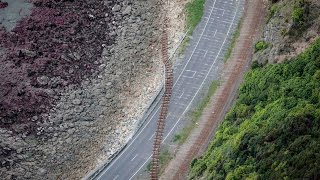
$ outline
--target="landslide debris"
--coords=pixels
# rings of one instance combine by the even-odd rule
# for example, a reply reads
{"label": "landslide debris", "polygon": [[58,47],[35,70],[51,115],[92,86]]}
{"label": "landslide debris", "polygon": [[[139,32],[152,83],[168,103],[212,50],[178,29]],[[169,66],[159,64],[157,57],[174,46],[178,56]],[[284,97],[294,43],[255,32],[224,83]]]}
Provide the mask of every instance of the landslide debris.
{"label": "landslide debris", "polygon": [[[104,161],[122,146],[133,132],[136,125],[146,105],[159,87],[161,80],[161,67],[158,56],[158,35],[160,12],[158,8],[160,4],[159,0],[142,1],[120,0],[108,1],[74,0],[32,0],[33,7],[30,15],[21,19],[13,29],[9,30],[1,26],[0,35],[0,78],[0,173],[2,179],[79,179],[99,164],[99,160]],[[8,7],[0,10],[10,9],[12,3],[8,2]]]}

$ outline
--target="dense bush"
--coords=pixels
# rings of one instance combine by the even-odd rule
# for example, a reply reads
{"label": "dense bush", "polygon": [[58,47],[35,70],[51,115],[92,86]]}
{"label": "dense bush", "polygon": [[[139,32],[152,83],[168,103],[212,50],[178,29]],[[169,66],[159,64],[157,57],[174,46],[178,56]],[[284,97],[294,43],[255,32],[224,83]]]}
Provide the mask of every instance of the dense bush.
{"label": "dense bush", "polygon": [[319,150],[320,146],[320,37],[310,48],[293,60],[281,64],[277,64],[261,67],[257,67],[249,72],[246,76],[244,84],[240,87],[240,93],[236,103],[227,116],[225,120],[220,126],[208,150],[202,158],[197,159],[192,162],[192,167],[189,178],[194,179],[201,177],[205,179],[320,179],[320,154]]}
{"label": "dense bush", "polygon": [[304,10],[304,8],[298,7],[294,9],[292,14],[292,18],[294,22],[298,22],[298,23],[302,22],[303,18]]}
{"label": "dense bush", "polygon": [[255,52],[257,52],[261,50],[263,50],[267,48],[268,48],[268,43],[267,43],[264,41],[258,41],[255,45]]}
{"label": "dense bush", "polygon": [[315,17],[310,16],[310,3],[304,0],[295,0],[291,3],[293,3],[293,7],[291,15],[292,21],[293,23],[288,33],[291,37],[298,37],[309,27],[314,23],[312,23],[314,18]]}

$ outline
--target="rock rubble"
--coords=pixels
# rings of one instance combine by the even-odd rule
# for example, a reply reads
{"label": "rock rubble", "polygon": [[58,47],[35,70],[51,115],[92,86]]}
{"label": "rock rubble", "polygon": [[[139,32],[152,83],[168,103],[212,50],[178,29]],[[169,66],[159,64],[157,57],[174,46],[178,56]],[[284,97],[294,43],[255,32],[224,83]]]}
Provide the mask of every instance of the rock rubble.
{"label": "rock rubble", "polygon": [[[108,27],[105,31],[102,25],[91,30],[96,31],[103,31],[110,40],[105,43],[95,40],[89,43],[102,43],[97,50],[92,46],[68,53],[62,53],[61,57],[58,62],[64,63],[75,62],[75,65],[70,66],[66,69],[58,69],[57,74],[51,75],[47,70],[34,78],[30,87],[51,98],[44,103],[39,102],[39,106],[43,111],[36,113],[25,118],[21,117],[17,123],[11,124],[9,128],[3,124],[0,128],[0,174],[5,179],[79,179],[95,167],[100,160],[108,158],[123,145],[132,134],[146,106],[161,84],[162,78],[162,68],[158,51],[159,43],[160,1],[156,0],[140,1],[125,0],[109,1],[101,1],[104,6],[110,8],[110,11],[101,12],[102,6],[97,14],[94,4],[86,8],[93,7],[92,12],[87,14],[88,22],[98,22],[102,20],[101,13]],[[39,52],[27,49],[18,52],[28,59],[38,58]],[[52,5],[50,0],[35,3],[36,6]],[[61,43],[60,39],[53,39],[53,43]],[[10,89],[1,91],[1,93],[11,93]],[[30,126],[35,128],[31,131],[26,131]],[[39,60],[39,67],[44,63]],[[29,79],[21,82],[30,83]],[[1,35],[7,36],[3,30]],[[86,62],[89,66],[82,66]],[[76,81],[69,81],[75,77]],[[70,30],[70,34],[76,33]],[[80,69],[88,67],[84,71]],[[25,87],[29,87],[28,83]]]}

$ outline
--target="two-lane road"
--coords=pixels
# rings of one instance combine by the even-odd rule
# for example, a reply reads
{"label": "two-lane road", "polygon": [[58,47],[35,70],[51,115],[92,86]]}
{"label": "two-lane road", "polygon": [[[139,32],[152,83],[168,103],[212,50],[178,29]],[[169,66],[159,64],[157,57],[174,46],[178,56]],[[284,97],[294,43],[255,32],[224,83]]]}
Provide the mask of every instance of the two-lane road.
{"label": "two-lane road", "polygon": [[[184,58],[178,61],[180,63],[175,65],[174,74],[174,82],[172,98],[169,109],[169,113],[165,130],[163,143],[171,140],[173,135],[179,130],[179,125],[184,124],[186,113],[196,105],[201,99],[202,94],[209,86],[213,80],[217,80],[219,76],[219,71],[223,66],[224,55],[229,45],[234,32],[243,12],[244,0],[207,0],[205,7],[205,12],[203,17],[193,34],[193,37],[187,50]],[[129,180],[134,179],[139,172],[146,170],[146,166],[151,157],[154,134],[160,109],[158,105],[150,115],[143,126],[135,135],[122,152],[96,177],[100,180]]]}

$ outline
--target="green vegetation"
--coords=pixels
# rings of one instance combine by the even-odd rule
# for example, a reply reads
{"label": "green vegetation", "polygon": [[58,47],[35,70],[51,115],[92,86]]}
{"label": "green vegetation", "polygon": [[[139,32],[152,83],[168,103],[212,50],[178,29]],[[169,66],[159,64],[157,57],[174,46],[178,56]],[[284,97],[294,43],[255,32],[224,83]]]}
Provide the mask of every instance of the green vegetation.
{"label": "green vegetation", "polygon": [[267,45],[269,44],[264,41],[258,41],[257,43],[256,41],[255,48],[255,52],[257,52],[265,49],[268,48],[269,45]]}
{"label": "green vegetation", "polygon": [[301,24],[303,20],[303,19],[307,6],[306,2],[303,0],[296,0],[294,3],[294,8],[292,14],[292,18],[293,22]]}
{"label": "green vegetation", "polygon": [[224,62],[228,62],[227,61],[231,56],[231,54],[234,48],[236,41],[239,37],[240,36],[240,32],[242,23],[242,19],[241,19],[237,26],[236,31],[234,33],[230,44],[224,57]]}
{"label": "green vegetation", "polygon": [[219,81],[213,81],[210,86],[206,96],[203,99],[198,105],[196,109],[195,110],[191,112],[190,116],[191,122],[187,126],[182,129],[180,133],[175,135],[173,138],[173,142],[177,142],[180,144],[184,143],[190,133],[194,127],[195,127],[196,123],[202,114],[204,109],[208,104],[211,98],[215,92],[219,85]]}
{"label": "green vegetation", "polygon": [[[170,153],[168,149],[164,149],[166,150],[161,151],[159,156],[160,166],[160,173],[162,173],[162,172],[165,168],[165,167],[170,161],[173,157],[171,153]],[[150,171],[151,167],[151,162],[149,162],[147,166],[147,171]]]}
{"label": "green vegetation", "polygon": [[270,20],[279,9],[279,8],[278,4],[273,4],[269,9],[267,16],[266,20],[267,18],[267,24]]}
{"label": "green vegetation", "polygon": [[206,96],[203,99],[198,105],[197,107],[190,115],[191,122],[182,129],[180,133],[175,135],[173,138],[173,142],[176,142],[180,144],[184,143],[187,138],[196,124],[203,112],[205,108],[208,104],[211,98],[215,92],[219,85],[219,81],[213,81],[210,86]]}
{"label": "green vegetation", "polygon": [[298,7],[294,9],[292,14],[292,18],[294,22],[301,23],[303,19],[304,9],[305,8]]}
{"label": "green vegetation", "polygon": [[204,6],[205,0],[192,0],[186,4],[186,19],[187,29],[191,28],[190,29],[189,31],[191,35],[192,33],[199,22],[200,22],[204,12]]}
{"label": "green vegetation", "polygon": [[190,37],[193,33],[194,30],[198,24],[200,22],[204,12],[204,6],[205,0],[191,0],[191,1],[187,3],[185,8],[186,16],[186,29],[188,30],[187,35],[187,36],[182,43],[180,48],[179,49],[179,54],[185,53],[184,52],[185,50],[190,41]]}
{"label": "green vegetation", "polygon": [[165,149],[167,150],[165,150],[161,152],[159,157],[160,165],[160,173],[163,169],[164,171],[164,168],[169,162],[173,157],[169,151],[170,150]]}
{"label": "green vegetation", "polygon": [[303,53],[298,56],[294,59],[283,63],[264,66],[257,66],[246,74],[245,80],[240,89],[239,96],[236,103],[226,117],[224,121],[220,126],[206,153],[200,158],[193,161],[191,166],[190,179],[198,179],[201,177],[204,179],[319,179],[320,175],[320,70],[320,38]]}
{"label": "green vegetation", "polygon": [[304,0],[295,0],[291,3],[293,3],[293,7],[291,16],[293,23],[292,27],[291,28],[287,34],[294,38],[302,36],[300,35],[313,24],[313,21],[317,16],[318,18],[319,12],[316,11],[318,10],[313,10],[312,14],[310,10],[310,8],[311,8],[309,3]]}

